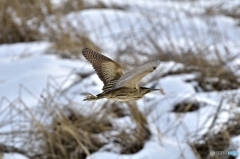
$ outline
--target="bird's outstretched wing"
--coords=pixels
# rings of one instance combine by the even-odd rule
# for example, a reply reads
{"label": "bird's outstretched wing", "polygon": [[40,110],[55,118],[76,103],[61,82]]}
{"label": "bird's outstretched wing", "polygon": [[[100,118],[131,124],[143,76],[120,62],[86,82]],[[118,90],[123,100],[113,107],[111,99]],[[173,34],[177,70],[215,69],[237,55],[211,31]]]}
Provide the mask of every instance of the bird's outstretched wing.
{"label": "bird's outstretched wing", "polygon": [[119,64],[107,57],[98,53],[87,48],[83,48],[82,52],[84,56],[92,65],[96,72],[98,76],[103,82],[104,84],[103,91],[107,91],[112,89],[114,85],[122,75],[123,74],[121,66]]}
{"label": "bird's outstretched wing", "polygon": [[135,88],[138,89],[138,84],[142,78],[146,76],[148,74],[152,72],[157,68],[160,63],[160,61],[158,60],[155,60],[148,62],[126,73],[122,76],[121,77],[114,86],[114,88],[127,87],[131,88]]}

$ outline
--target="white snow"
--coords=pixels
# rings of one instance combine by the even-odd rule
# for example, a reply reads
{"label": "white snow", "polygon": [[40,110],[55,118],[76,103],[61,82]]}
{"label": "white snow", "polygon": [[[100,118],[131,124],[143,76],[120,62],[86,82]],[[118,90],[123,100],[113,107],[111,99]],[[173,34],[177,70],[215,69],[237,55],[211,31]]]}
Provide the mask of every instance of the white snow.
{"label": "white snow", "polygon": [[3,155],[3,159],[28,159],[28,158],[22,155],[15,153],[17,154],[5,154]]}
{"label": "white snow", "polygon": [[[69,22],[76,29],[81,25],[88,34],[91,39],[105,50],[104,54],[114,59],[114,54],[120,44],[124,46],[126,40],[131,41],[132,47],[137,47],[147,52],[150,59],[153,48],[151,42],[147,41],[146,34],[151,37],[164,49],[178,53],[179,50],[199,49],[192,47],[197,45],[206,47],[209,52],[214,51],[217,47],[220,56],[224,59],[229,56],[234,56],[239,54],[240,46],[240,28],[232,18],[221,15],[207,16],[203,14],[205,7],[216,5],[224,1],[202,1],[190,2],[153,0],[149,2],[139,0],[137,1],[125,1],[105,0],[103,1],[108,4],[114,3],[124,6],[128,6],[128,10],[100,9],[90,9],[77,12],[71,12],[61,19],[65,28],[64,22]],[[233,91],[211,92],[206,93],[200,92],[196,92],[193,83],[187,83],[185,79],[191,79],[195,77],[195,74],[191,74],[173,75],[160,78],[161,75],[170,70],[175,70],[183,67],[183,65],[175,62],[162,62],[157,70],[152,74],[144,78],[141,84],[144,85],[152,77],[158,77],[146,85],[164,89],[165,95],[158,92],[148,94],[142,99],[137,102],[139,108],[143,113],[148,109],[152,108],[152,110],[148,115],[148,121],[151,128],[152,136],[150,140],[146,142],[143,149],[136,153],[130,155],[107,152],[102,149],[88,157],[96,159],[114,158],[119,159],[151,159],[166,158],[173,159],[177,158],[190,159],[197,158],[188,144],[188,142],[199,138],[211,128],[215,112],[217,112],[220,105],[222,105],[212,130],[217,131],[221,130],[224,123],[238,111],[237,105],[226,100],[221,102],[222,98],[240,94],[239,90]],[[0,45],[0,111],[9,106],[5,99],[11,101],[20,98],[29,106],[33,108],[36,106],[41,95],[45,96],[48,93],[53,93],[59,89],[65,92],[63,97],[60,93],[57,102],[62,103],[66,102],[66,98],[71,98],[75,102],[84,105],[82,109],[91,111],[93,107],[100,108],[106,100],[97,101],[92,107],[93,102],[84,102],[82,101],[86,93],[97,94],[101,92],[102,84],[95,73],[75,85],[71,85],[80,78],[74,73],[84,73],[93,72],[91,65],[85,59],[74,60],[62,59],[53,54],[49,54],[49,50],[51,42],[41,42],[6,44]],[[175,104],[186,100],[201,103],[200,107],[197,111],[181,114],[172,113]],[[235,72],[239,74],[240,59],[237,57],[228,65]],[[4,159],[24,159],[26,158],[16,154],[4,154]],[[240,152],[240,138],[238,136],[231,139],[236,146],[236,151]],[[126,119],[115,121],[116,124],[123,125],[132,121]],[[137,42],[140,38],[146,45],[140,47]],[[7,112],[3,112],[0,117],[0,121],[5,119]],[[12,130],[10,127],[0,127],[0,131]],[[227,9],[239,2],[235,1],[226,6]],[[61,5],[62,1],[52,0],[54,4]],[[206,53],[206,58],[217,58],[211,56]],[[221,32],[220,36],[212,27]],[[157,34],[151,30],[154,28],[157,29]],[[225,46],[228,48],[229,55],[226,53]],[[124,63],[125,56],[123,57],[121,62]],[[1,143],[6,139],[0,139]]]}
{"label": "white snow", "polygon": [[[188,145],[184,144],[178,144],[174,141],[169,140],[163,137],[161,140],[161,143],[157,143],[156,141],[149,141],[145,143],[144,148],[140,151],[132,155],[121,155],[110,152],[97,152],[90,156],[88,159],[94,158],[93,159],[109,158],[114,159],[139,159],[144,158],[149,159],[168,158],[179,158],[192,159],[196,158]],[[171,153],[168,152],[171,151]]]}

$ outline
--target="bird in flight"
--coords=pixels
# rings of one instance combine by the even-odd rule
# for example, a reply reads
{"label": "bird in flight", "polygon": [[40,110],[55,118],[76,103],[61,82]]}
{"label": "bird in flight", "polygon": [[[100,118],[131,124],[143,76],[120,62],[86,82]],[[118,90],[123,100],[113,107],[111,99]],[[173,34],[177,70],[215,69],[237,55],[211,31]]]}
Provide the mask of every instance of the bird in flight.
{"label": "bird in flight", "polygon": [[84,48],[82,51],[83,55],[92,65],[99,78],[101,79],[104,84],[103,89],[102,87],[103,92],[99,94],[95,95],[90,94],[83,100],[87,101],[96,100],[104,98],[117,100],[120,101],[126,101],[137,100],[141,98],[146,94],[153,91],[163,91],[160,89],[155,89],[143,87],[140,87],[138,84],[142,78],[152,72],[157,68],[160,63],[160,61],[158,60],[154,60],[137,67],[130,71],[124,74],[123,73],[121,66],[116,62],[105,56],[87,48]]}

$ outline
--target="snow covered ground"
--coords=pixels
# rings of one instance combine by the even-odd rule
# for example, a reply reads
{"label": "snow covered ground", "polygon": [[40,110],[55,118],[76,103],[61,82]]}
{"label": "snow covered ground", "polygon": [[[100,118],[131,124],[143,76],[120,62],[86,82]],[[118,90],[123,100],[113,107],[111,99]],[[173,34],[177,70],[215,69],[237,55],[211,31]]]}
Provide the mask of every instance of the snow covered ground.
{"label": "snow covered ground", "polygon": [[[203,1],[189,2],[150,0],[147,3],[143,1],[123,1],[103,0],[107,3],[115,2],[123,6],[127,6],[128,10],[126,11],[111,9],[92,9],[70,13],[63,18],[63,23],[66,21],[71,22],[72,26],[76,28],[80,26],[79,21],[83,24],[85,30],[89,33],[89,37],[96,43],[103,47],[105,55],[113,59],[120,55],[113,54],[119,44],[124,45],[126,38],[133,43],[133,47],[138,47],[137,39],[141,39],[150,47],[141,49],[148,51],[150,57],[153,46],[146,38],[146,33],[154,39],[156,43],[167,50],[177,51],[179,49],[188,49],[198,44],[213,50],[217,47],[222,57],[226,56],[224,47],[228,47],[228,52],[232,55],[240,54],[240,28],[232,18],[221,15],[208,16],[204,15],[204,8],[208,6],[215,6],[223,1]],[[156,78],[146,85],[164,89],[165,95],[162,95],[158,92],[149,94],[137,102],[139,109],[143,112],[150,107],[154,109],[148,115],[148,120],[152,134],[151,139],[145,143],[144,148],[136,154],[128,155],[123,155],[112,152],[108,152],[101,150],[92,154],[88,159],[94,158],[95,159],[115,158],[124,159],[152,159],[165,158],[174,159],[178,158],[189,159],[197,158],[188,144],[189,142],[199,138],[208,131],[214,119],[214,114],[219,110],[219,115],[215,123],[214,130],[218,131],[222,129],[221,125],[223,125],[234,113],[239,111],[237,105],[224,100],[220,111],[218,108],[223,97],[238,94],[240,90],[216,92],[196,92],[194,88],[194,84],[185,81],[194,78],[196,74],[185,74],[183,75],[171,75],[161,78]],[[61,90],[65,90],[64,98],[60,95],[57,102],[63,102],[66,96],[83,105],[87,108],[93,103],[82,101],[84,97],[84,93],[91,93],[96,94],[101,92],[102,84],[95,73],[83,80],[79,83],[67,89],[73,83],[80,78],[74,73],[93,72],[91,65],[86,60],[81,58],[77,60],[62,59],[53,54],[48,54],[52,43],[44,41],[38,42],[10,44],[0,45],[0,111],[7,107],[9,103],[7,101],[14,101],[20,97],[28,106],[33,107],[37,105],[40,97],[51,90],[49,83]],[[197,111],[180,114],[172,112],[175,104],[185,100],[201,103],[201,107]],[[182,64],[171,62],[162,62],[155,72],[144,79],[143,84],[152,77],[161,76],[163,71],[180,68]],[[235,58],[230,65],[235,72],[240,74],[240,70],[235,69],[240,67],[240,58]],[[19,155],[9,155],[4,155],[4,159],[19,159],[26,158]],[[238,136],[231,139],[238,147],[237,151],[240,153],[240,141]],[[152,33],[152,29],[158,29],[159,35]],[[5,127],[0,127],[0,132],[10,129]],[[104,98],[102,101],[97,101],[99,106],[103,105]],[[231,9],[231,4],[237,3],[237,1],[228,2]],[[4,120],[5,115],[1,115],[0,120]],[[1,144],[6,139],[0,139]],[[155,27],[161,24],[161,27]],[[217,32],[221,32],[220,36]],[[172,48],[173,43],[175,47]]]}

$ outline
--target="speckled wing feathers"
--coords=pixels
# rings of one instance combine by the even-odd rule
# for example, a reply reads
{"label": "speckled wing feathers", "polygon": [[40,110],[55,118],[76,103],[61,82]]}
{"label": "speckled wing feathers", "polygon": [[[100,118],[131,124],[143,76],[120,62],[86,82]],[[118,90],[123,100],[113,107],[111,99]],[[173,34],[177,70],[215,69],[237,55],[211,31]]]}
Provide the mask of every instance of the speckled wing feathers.
{"label": "speckled wing feathers", "polygon": [[107,57],[89,49],[88,48],[84,48],[82,51],[83,55],[92,65],[100,79],[102,80],[104,84],[103,91],[107,91],[113,88],[113,87],[118,80],[122,75],[123,74],[121,66],[117,63]]}

